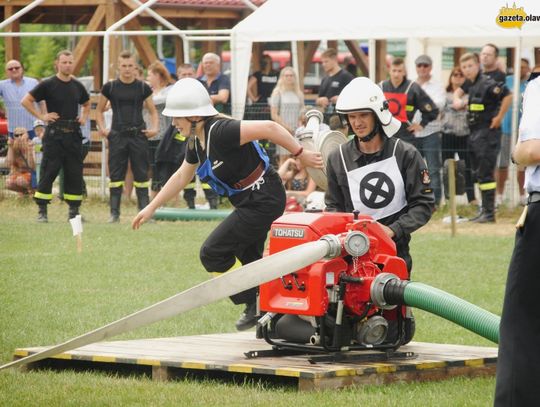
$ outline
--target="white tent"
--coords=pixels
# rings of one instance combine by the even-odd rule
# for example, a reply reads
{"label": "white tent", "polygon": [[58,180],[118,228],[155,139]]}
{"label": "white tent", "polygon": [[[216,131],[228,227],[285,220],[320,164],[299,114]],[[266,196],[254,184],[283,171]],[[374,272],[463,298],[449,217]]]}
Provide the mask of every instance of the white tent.
{"label": "white tent", "polygon": [[[232,85],[233,113],[236,118],[242,116],[249,72],[252,42],[265,42],[356,39],[409,39],[408,54],[429,53],[437,62],[442,51],[442,46],[480,46],[490,41],[501,47],[517,47],[519,56],[520,46],[540,47],[540,21],[526,21],[520,29],[501,28],[496,22],[502,7],[506,7],[507,3],[488,0],[452,0],[448,2],[420,0],[382,0],[376,1],[354,0],[268,0],[265,4],[233,28],[231,37],[232,59]],[[515,3],[518,9],[522,7],[526,14],[540,17],[540,3],[536,0],[523,0]]]}

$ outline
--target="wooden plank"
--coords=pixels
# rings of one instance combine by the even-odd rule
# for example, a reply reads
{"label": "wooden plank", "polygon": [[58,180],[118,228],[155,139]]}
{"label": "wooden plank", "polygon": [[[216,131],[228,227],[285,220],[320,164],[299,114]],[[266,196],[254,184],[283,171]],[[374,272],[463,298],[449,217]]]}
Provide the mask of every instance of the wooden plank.
{"label": "wooden plank", "polygon": [[[72,364],[79,361],[140,366],[151,366],[154,380],[168,380],[179,371],[188,370],[218,371],[231,374],[258,375],[297,379],[299,390],[309,390],[346,387],[354,385],[435,380],[440,380],[458,376],[480,376],[493,375],[495,371],[497,352],[496,348],[454,345],[432,344],[413,342],[399,349],[403,352],[413,352],[418,356],[414,359],[389,360],[382,362],[368,362],[352,361],[337,363],[324,363],[310,364],[308,355],[302,355],[246,359],[244,353],[248,351],[269,349],[270,345],[263,341],[255,338],[253,332],[201,335],[193,336],[105,342],[89,345],[54,357]],[[16,349],[14,356],[18,358],[44,349],[36,348]],[[379,353],[375,351],[354,351],[349,354]]]}

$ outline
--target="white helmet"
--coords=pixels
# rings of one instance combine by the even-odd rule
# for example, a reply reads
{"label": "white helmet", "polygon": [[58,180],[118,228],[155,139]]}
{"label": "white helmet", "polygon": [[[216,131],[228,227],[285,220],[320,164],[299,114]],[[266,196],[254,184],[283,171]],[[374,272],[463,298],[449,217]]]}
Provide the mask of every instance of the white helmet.
{"label": "white helmet", "polygon": [[213,116],[219,113],[213,106],[208,92],[202,83],[196,79],[192,78],[184,78],[177,81],[170,90],[167,95],[165,107],[162,113],[164,116],[175,117],[206,116]]}
{"label": "white helmet", "polygon": [[359,77],[352,80],[342,91],[338,97],[336,104],[336,111],[341,114],[344,114],[368,110],[373,112],[378,118],[383,128],[385,134],[390,137],[397,133],[401,126],[401,122],[394,117],[388,108],[388,103],[381,88],[369,79],[365,77]]}

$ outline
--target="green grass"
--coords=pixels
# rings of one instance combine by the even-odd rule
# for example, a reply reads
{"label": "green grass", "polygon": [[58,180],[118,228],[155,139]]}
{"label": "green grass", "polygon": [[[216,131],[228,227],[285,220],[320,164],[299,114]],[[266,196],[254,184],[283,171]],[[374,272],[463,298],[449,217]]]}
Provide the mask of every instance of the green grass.
{"label": "green grass", "polygon": [[[67,219],[67,205],[59,203],[51,204],[48,224],[35,224],[36,208],[32,201],[5,199],[0,202],[0,364],[8,362],[15,348],[55,344],[89,331],[170,296],[207,279],[207,274],[199,263],[198,252],[201,243],[216,224],[212,222],[162,222],[146,225],[138,232],[130,230],[129,223],[136,210],[133,205],[125,205],[120,225],[107,225],[107,205],[96,200],[83,205],[83,214],[88,221],[84,226],[83,252],[78,255]],[[461,378],[439,382],[357,387],[343,390],[299,393],[292,388],[257,382],[235,384],[209,380],[188,379],[159,384],[146,378],[121,377],[92,372],[86,373],[38,371],[26,373],[10,370],[0,373],[0,406],[57,405],[120,405],[281,406],[325,405],[340,406],[360,405],[395,406],[487,406],[492,404],[494,378],[473,379]],[[513,243],[512,233],[491,235],[487,225],[484,234],[461,234],[452,239],[447,230],[424,231],[413,235],[412,251],[414,262],[413,279],[440,288],[500,315],[507,268]],[[234,331],[234,323],[242,309],[226,300],[119,336],[115,339],[174,336]],[[416,341],[493,346],[490,342],[438,317],[416,310],[417,328]]]}

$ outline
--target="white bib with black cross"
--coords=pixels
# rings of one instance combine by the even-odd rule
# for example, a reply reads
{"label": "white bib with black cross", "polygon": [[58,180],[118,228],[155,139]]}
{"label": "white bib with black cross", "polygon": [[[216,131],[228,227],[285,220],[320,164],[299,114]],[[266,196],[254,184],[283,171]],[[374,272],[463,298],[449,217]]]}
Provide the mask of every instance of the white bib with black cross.
{"label": "white bib with black cross", "polygon": [[354,209],[360,211],[360,214],[372,216],[376,220],[384,218],[398,212],[407,205],[404,182],[395,157],[395,151],[399,140],[396,141],[392,157],[349,171],[347,169],[343,155],[342,146],[340,146],[340,152],[342,160],[347,176],[350,194]]}

